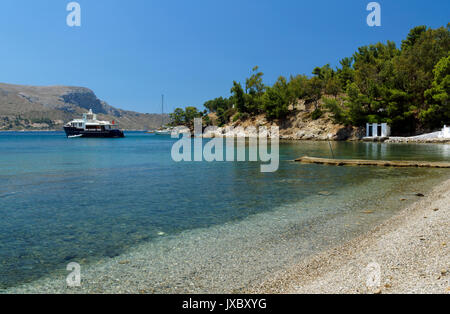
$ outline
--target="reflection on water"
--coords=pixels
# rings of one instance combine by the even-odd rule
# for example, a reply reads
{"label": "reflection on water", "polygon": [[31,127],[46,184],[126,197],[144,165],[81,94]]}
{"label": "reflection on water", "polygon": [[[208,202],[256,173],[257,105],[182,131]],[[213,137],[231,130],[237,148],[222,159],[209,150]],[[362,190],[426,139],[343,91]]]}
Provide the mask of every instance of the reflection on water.
{"label": "reflection on water", "polygon": [[[226,222],[238,222],[255,214],[268,214],[284,207],[294,210],[300,207],[305,210],[289,223],[299,222],[305,214],[322,219],[324,225],[333,218],[371,204],[371,189],[381,200],[383,195],[390,195],[397,182],[406,190],[407,184],[422,184],[449,173],[438,169],[403,169],[360,167],[332,167],[313,165],[300,165],[289,161],[304,155],[326,157],[331,155],[329,143],[280,143],[280,170],[274,173],[261,173],[259,163],[245,162],[196,163],[192,162],[174,163],[169,156],[174,139],[140,133],[129,133],[125,139],[111,140],[105,139],[67,140],[62,133],[10,133],[0,135],[0,286],[6,287],[36,279],[74,260],[89,262],[104,257],[114,257],[137,244],[160,238],[160,234],[175,236],[184,231],[222,225]],[[334,153],[337,158],[406,159],[441,161],[450,159],[449,145],[418,145],[363,143],[332,143]],[[320,223],[309,236],[320,237]],[[281,232],[286,228],[275,224],[276,228]]]}

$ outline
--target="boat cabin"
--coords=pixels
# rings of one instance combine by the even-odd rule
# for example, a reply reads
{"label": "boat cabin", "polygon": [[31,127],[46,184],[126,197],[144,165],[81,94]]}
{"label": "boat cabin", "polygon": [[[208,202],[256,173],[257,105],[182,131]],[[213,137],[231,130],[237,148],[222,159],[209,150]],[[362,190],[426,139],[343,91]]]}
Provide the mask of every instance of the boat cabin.
{"label": "boat cabin", "polygon": [[97,120],[97,115],[92,112],[90,109],[89,112],[83,114],[83,119],[76,119],[68,123],[67,126],[88,131],[102,131],[117,130],[118,128],[114,121],[110,122]]}

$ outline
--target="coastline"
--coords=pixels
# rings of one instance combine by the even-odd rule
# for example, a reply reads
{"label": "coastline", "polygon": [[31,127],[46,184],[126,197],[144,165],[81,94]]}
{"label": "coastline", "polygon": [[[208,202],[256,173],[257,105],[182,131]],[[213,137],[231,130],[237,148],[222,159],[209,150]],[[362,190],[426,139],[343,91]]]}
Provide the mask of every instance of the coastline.
{"label": "coastline", "polygon": [[[450,235],[450,178],[433,188],[430,193],[364,235],[356,238],[342,245],[308,258],[287,270],[277,273],[259,286],[249,289],[248,293],[329,293],[334,294],[387,293],[434,293],[439,294],[450,293]],[[380,285],[368,287],[367,283],[368,273],[367,266],[372,263],[377,263],[380,268]]]}
{"label": "coastline", "polygon": [[[376,142],[390,144],[439,144],[441,145],[450,144],[450,139],[446,138],[434,138],[430,139],[403,137],[394,137],[379,141],[375,139],[371,140],[366,140],[362,138],[357,138],[337,139],[329,136],[325,136],[308,135],[301,138],[296,138],[292,136],[280,135],[280,141],[289,142],[359,142]],[[3,133],[38,133],[61,132],[65,131],[61,129],[51,129],[47,130],[0,130],[0,134]],[[209,132],[201,137],[205,139],[221,138],[226,136],[223,134],[218,134]],[[239,134],[233,134],[237,138],[242,138],[259,137],[255,134],[243,136]],[[124,129],[123,132],[146,132],[146,130],[131,130]]]}

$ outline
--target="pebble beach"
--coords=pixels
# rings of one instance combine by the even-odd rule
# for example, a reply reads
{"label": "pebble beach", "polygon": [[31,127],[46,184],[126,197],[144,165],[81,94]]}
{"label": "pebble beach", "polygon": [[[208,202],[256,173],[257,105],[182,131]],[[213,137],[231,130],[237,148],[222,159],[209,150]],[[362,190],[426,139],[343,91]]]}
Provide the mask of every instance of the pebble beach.
{"label": "pebble beach", "polygon": [[[249,291],[255,293],[297,293],[358,294],[362,293],[385,294],[446,294],[450,293],[449,273],[450,269],[450,179],[438,186],[429,194],[366,234],[350,241],[343,245],[306,259],[294,267],[279,273],[262,285]],[[372,265],[377,265],[380,272],[378,284],[373,285],[370,275]]]}

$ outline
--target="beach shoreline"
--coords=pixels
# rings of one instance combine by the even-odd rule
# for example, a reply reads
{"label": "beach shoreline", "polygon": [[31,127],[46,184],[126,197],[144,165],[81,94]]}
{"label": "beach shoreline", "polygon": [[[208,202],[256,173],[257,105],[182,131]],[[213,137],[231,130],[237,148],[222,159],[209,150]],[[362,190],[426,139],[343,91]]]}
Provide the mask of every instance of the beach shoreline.
{"label": "beach shoreline", "polygon": [[[447,179],[418,201],[407,207],[397,214],[365,234],[334,248],[305,259],[298,264],[286,270],[275,274],[259,286],[250,288],[248,293],[317,294],[321,293],[334,294],[359,294],[370,293],[403,294],[434,293],[439,294],[450,293],[450,252],[449,248],[450,242],[450,180]],[[379,283],[373,284],[374,272],[378,268]]]}
{"label": "beach shoreline", "polygon": [[[408,206],[404,205],[391,217],[369,228],[361,235],[354,238],[342,239],[342,244],[307,255],[299,254],[282,268],[272,268],[274,272],[268,272],[259,279],[242,283],[238,289],[231,289],[227,284],[231,269],[238,260],[231,258],[242,254],[242,249],[233,244],[245,238],[257,239],[252,236],[241,236],[242,230],[248,230],[248,223],[227,224],[211,229],[187,231],[191,235],[188,242],[178,236],[169,239],[168,244],[160,246],[159,241],[144,243],[116,257],[104,258],[88,265],[81,260],[83,284],[78,288],[71,288],[66,285],[67,272],[62,269],[57,273],[51,274],[35,281],[6,289],[0,293],[208,293],[352,293],[378,293],[379,287],[366,288],[367,275],[364,270],[369,263],[379,263],[381,270],[381,293],[448,293],[449,282],[447,272],[450,268],[448,248],[450,189],[450,178],[446,175],[425,188],[407,189],[414,199],[421,198]],[[246,249],[264,252],[247,256],[247,261],[251,261],[249,271],[254,275],[256,259],[264,254],[275,256],[283,255],[284,250],[294,250],[300,238],[295,236],[291,239],[284,234],[282,242],[277,241],[269,245],[270,250],[254,241],[245,244]],[[221,251],[228,252],[223,256],[207,256],[208,261],[214,258],[214,262],[206,264],[212,274],[223,273],[218,276],[204,276],[204,266],[198,259],[206,252],[215,252],[204,247],[216,247],[218,239],[224,236],[225,231],[234,236]],[[166,269],[177,270],[180,265],[180,273],[173,272],[173,278],[164,278],[160,281],[155,279],[152,274],[159,268],[153,265],[159,265]],[[258,218],[253,222],[258,228],[259,232],[276,235],[277,227],[268,231]],[[414,241],[412,248],[420,249],[418,257],[404,255],[411,249],[410,240]],[[393,196],[396,203],[408,202],[397,189]],[[173,259],[169,253],[179,251],[184,260]],[[214,279],[218,280],[214,289],[207,288],[208,281]],[[401,259],[383,260],[389,254],[393,254]],[[238,267],[232,271],[240,271],[234,280],[239,280],[243,270]],[[369,217],[376,214],[368,210],[360,214]],[[264,219],[270,227],[277,222],[270,219]],[[306,245],[315,246],[309,238],[305,238]],[[296,235],[302,229],[297,226],[293,231]],[[179,283],[179,286],[168,286],[169,282]],[[415,194],[419,192],[426,194],[423,198]],[[408,282],[414,282],[415,286],[408,286]],[[289,212],[288,219],[295,220]],[[161,233],[161,240],[166,236]]]}

